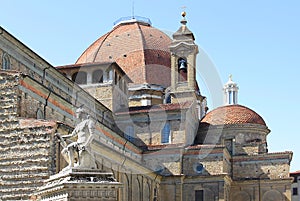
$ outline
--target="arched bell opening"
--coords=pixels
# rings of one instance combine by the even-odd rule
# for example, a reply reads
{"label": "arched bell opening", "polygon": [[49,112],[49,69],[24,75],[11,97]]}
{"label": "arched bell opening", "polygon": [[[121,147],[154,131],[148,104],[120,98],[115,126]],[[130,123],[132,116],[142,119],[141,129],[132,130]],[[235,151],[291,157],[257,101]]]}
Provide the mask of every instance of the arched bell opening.
{"label": "arched bell opening", "polygon": [[178,73],[179,79],[178,77],[179,82],[182,82],[187,81],[187,71],[188,71],[187,67],[188,67],[187,63],[187,59],[182,57],[181,56],[178,60]]}

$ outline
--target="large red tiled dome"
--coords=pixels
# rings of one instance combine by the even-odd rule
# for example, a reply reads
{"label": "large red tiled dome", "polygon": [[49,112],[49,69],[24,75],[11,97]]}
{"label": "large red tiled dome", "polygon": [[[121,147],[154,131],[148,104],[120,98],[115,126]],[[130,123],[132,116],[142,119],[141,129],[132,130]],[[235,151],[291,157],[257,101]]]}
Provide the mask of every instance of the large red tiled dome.
{"label": "large red tiled dome", "polygon": [[170,55],[169,46],[171,42],[170,37],[163,32],[157,29],[152,27],[150,21],[148,21],[137,19],[131,19],[122,21],[113,27],[111,31],[102,36],[98,39],[86,49],[76,62],[76,64],[103,62],[117,62],[118,64],[131,79],[135,83],[141,84],[142,83],[159,84],[166,87],[170,85]]}
{"label": "large red tiled dome", "polygon": [[206,115],[201,121],[201,123],[203,123],[213,125],[219,125],[238,124],[248,124],[246,123],[253,124],[258,124],[266,126],[266,124],[262,117],[259,115],[254,111],[244,106],[240,105],[226,105],[228,106],[223,106],[215,109],[208,113]]}

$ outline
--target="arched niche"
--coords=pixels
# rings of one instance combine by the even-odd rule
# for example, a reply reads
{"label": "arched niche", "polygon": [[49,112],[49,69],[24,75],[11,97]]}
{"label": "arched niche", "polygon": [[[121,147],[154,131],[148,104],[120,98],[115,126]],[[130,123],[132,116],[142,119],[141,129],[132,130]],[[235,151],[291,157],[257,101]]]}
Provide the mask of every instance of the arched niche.
{"label": "arched niche", "polygon": [[132,189],[133,190],[132,197],[133,195],[132,200],[138,201],[141,201],[141,196],[142,190],[141,192],[140,180],[139,182],[138,178],[135,178],[134,180],[133,178]]}
{"label": "arched niche", "polygon": [[127,201],[131,198],[129,196],[130,194],[130,190],[129,186],[130,186],[129,182],[129,178],[128,178],[127,174],[123,174],[122,176],[121,183],[123,183],[122,194],[122,198],[121,200]]}
{"label": "arched niche", "polygon": [[232,200],[237,201],[251,201],[251,197],[250,196],[247,192],[243,191],[239,191],[241,192],[237,192],[233,194],[232,199]]}
{"label": "arched niche", "polygon": [[281,193],[279,191],[275,190],[270,190],[268,191],[263,194],[262,201],[283,201],[283,197]]}
{"label": "arched niche", "polygon": [[150,186],[147,180],[146,179],[143,183],[143,201],[150,201]]}

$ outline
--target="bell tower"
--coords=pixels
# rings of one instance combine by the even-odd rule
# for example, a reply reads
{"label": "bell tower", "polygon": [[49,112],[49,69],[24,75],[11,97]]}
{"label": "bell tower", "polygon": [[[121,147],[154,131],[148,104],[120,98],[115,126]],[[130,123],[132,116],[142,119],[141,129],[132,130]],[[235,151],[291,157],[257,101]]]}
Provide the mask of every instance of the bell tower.
{"label": "bell tower", "polygon": [[187,21],[185,17],[187,13],[183,12],[182,13],[181,27],[173,35],[173,40],[170,46],[171,58],[171,86],[172,102],[181,102],[190,98],[195,97],[199,92],[198,86],[196,80],[196,57],[198,53],[198,46],[194,43],[195,39],[193,33],[186,27]]}
{"label": "bell tower", "polygon": [[171,88],[170,92],[171,96],[171,103],[183,103],[188,101],[195,102],[198,109],[198,118],[201,119],[205,114],[207,109],[206,104],[206,98],[200,94],[200,91],[196,79],[196,59],[198,52],[198,47],[195,43],[195,39],[194,34],[190,31],[186,25],[187,23],[186,16],[186,12],[182,12],[182,20],[180,21],[181,25],[179,29],[173,34],[173,39],[171,44],[169,47],[171,54]]}

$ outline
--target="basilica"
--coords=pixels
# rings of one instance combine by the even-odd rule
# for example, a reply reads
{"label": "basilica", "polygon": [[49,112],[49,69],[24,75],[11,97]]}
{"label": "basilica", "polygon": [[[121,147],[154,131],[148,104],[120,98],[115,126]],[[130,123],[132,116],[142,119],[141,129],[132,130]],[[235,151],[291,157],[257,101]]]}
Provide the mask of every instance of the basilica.
{"label": "basilica", "polygon": [[[202,92],[196,80],[198,47],[193,33],[188,27],[186,13],[183,11],[179,27],[171,37],[153,26],[148,18],[140,17],[125,17],[116,21],[110,31],[96,39],[72,64],[61,66],[53,66],[0,26],[0,122],[0,200],[61,200],[178,201],[290,201],[292,179],[289,175],[292,152],[288,151],[269,153],[267,139],[270,130],[261,116],[247,106],[238,104],[238,86],[231,77],[224,86],[224,105],[217,108],[208,108],[206,104],[210,101]],[[93,167],[87,166],[83,169],[71,167],[67,177],[61,176],[68,163],[61,154],[65,147],[57,137],[57,132],[63,136],[76,131],[78,123],[75,113],[77,108],[83,108],[93,123],[93,135],[88,150],[94,160]],[[83,175],[74,179],[73,175]],[[91,175],[87,178],[83,179],[84,175]]]}

